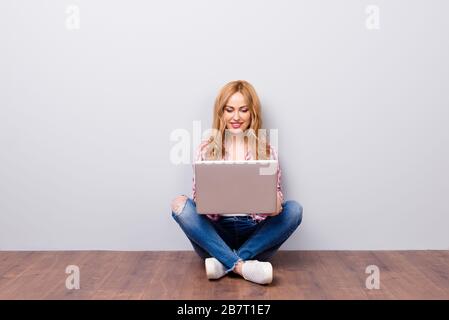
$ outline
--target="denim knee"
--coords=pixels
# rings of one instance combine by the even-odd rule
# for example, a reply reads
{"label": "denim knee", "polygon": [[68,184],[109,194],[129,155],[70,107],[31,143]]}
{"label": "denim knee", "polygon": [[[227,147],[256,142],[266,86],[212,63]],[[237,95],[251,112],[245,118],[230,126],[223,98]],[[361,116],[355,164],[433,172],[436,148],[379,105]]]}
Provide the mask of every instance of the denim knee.
{"label": "denim knee", "polygon": [[196,215],[196,206],[192,199],[191,200],[188,196],[187,198],[183,207],[183,208],[180,213],[175,213],[177,212],[172,211],[172,217],[175,218],[179,218],[183,217],[192,213],[195,213]]}
{"label": "denim knee", "polygon": [[303,215],[303,209],[302,205],[298,202],[293,200],[288,200],[283,205],[284,209],[281,215],[284,215],[284,218],[288,220],[288,224],[293,228],[295,229],[301,224]]}

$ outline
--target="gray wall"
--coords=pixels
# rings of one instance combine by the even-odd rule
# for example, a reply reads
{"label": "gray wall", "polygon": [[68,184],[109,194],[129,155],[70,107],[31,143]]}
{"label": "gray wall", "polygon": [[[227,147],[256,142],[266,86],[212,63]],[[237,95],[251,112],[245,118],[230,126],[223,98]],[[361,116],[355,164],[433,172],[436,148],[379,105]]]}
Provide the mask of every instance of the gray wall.
{"label": "gray wall", "polygon": [[[214,99],[220,87],[230,80],[246,79],[254,85],[262,100],[266,127],[279,129],[279,147],[286,198],[298,200],[305,207],[302,227],[284,244],[283,249],[449,249],[449,147],[449,25],[447,1],[311,1],[199,1],[117,1],[1,0],[0,7],[0,250],[67,249],[163,250],[192,248],[170,215],[170,201],[176,194],[191,193],[191,165],[175,165],[170,162],[170,133],[182,127],[192,132],[193,120],[200,120],[204,128],[210,126]],[[379,29],[373,29],[368,5],[379,6]],[[79,29],[73,19],[73,11],[65,11],[71,3],[79,8]]]}

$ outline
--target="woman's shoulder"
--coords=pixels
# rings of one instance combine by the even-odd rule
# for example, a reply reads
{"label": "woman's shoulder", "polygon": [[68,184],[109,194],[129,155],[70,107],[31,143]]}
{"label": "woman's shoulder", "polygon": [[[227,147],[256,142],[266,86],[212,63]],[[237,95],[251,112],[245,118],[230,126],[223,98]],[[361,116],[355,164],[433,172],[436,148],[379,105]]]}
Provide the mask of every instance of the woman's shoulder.
{"label": "woman's shoulder", "polygon": [[211,142],[208,140],[202,140],[199,145],[199,147],[200,149],[205,147]]}
{"label": "woman's shoulder", "polygon": [[208,144],[209,146],[210,141],[208,140],[202,140],[198,146],[197,149],[196,155],[196,159],[197,161],[206,159],[206,153]]}
{"label": "woman's shoulder", "polygon": [[197,150],[201,152],[206,150],[208,146],[210,143],[210,141],[208,140],[202,140],[199,145],[197,149]]}

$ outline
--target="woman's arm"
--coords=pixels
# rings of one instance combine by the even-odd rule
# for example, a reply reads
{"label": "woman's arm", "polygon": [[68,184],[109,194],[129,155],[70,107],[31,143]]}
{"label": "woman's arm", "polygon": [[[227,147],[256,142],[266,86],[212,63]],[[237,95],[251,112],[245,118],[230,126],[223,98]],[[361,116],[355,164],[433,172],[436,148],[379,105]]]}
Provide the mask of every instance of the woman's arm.
{"label": "woman's arm", "polygon": [[278,156],[276,152],[273,147],[270,146],[270,159],[274,160],[278,160],[277,175],[277,205],[276,210],[277,211],[272,214],[269,215],[271,216],[275,216],[282,212],[282,203],[284,202],[284,198],[282,190],[281,181],[281,177],[282,173],[279,162]]}
{"label": "woman's arm", "polygon": [[[202,143],[198,146],[197,151],[193,162],[205,160],[204,159],[206,158],[205,155],[206,148],[204,148],[208,145],[208,141],[206,140],[205,140],[201,142]],[[196,201],[196,189],[195,176],[194,163],[192,165],[193,170],[192,187],[192,199],[195,203]]]}

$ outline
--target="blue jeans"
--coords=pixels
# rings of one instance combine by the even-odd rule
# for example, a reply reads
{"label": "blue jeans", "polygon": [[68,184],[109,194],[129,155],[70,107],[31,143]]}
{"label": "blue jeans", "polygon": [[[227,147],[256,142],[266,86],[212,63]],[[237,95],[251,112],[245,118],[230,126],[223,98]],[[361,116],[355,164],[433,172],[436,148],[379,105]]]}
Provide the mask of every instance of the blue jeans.
{"label": "blue jeans", "polygon": [[220,261],[226,268],[228,273],[232,270],[237,262],[243,260],[268,260],[290,236],[297,228],[301,224],[303,208],[297,201],[285,201],[282,205],[283,208],[280,214],[275,216],[269,216],[264,220],[258,222],[253,220],[250,216],[222,216],[219,220],[215,221],[211,220],[207,216],[197,213],[195,203],[192,199],[188,198],[182,211],[178,214],[172,211],[172,216],[184,232],[192,244],[195,251],[201,258],[214,257]]}

